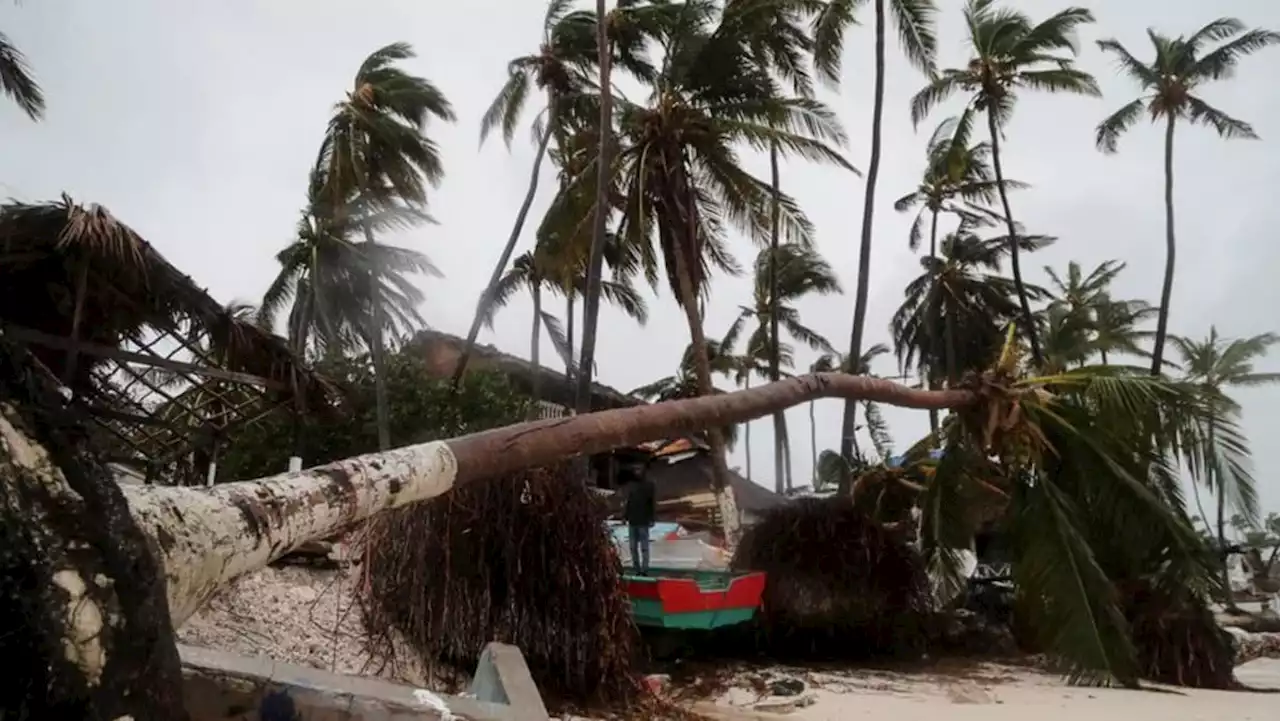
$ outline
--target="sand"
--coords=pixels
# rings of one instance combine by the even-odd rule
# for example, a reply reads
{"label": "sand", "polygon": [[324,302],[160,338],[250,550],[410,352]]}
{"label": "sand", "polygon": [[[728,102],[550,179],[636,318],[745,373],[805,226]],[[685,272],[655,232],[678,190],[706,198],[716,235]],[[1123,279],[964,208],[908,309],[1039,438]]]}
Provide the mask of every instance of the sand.
{"label": "sand", "polygon": [[[745,670],[735,675],[733,687],[715,702],[728,719],[791,719],[795,721],[842,721],[852,718],[873,718],[888,721],[1002,721],[1026,721],[1034,715],[1035,721],[1259,721],[1280,719],[1280,694],[1159,688],[1140,691],[1068,687],[1057,677],[1023,667],[984,663],[957,663],[919,672],[860,670],[816,673],[793,669]],[[303,568],[269,568],[245,578],[220,593],[178,631],[181,642],[349,674],[366,675],[445,690],[439,683],[426,684],[423,671],[401,647],[393,659],[371,656],[366,650],[359,609],[352,601],[352,591],[360,580],[358,570],[326,571]],[[757,691],[761,677],[797,677],[805,682],[813,704],[778,715],[764,715],[752,710],[761,699]],[[1239,680],[1254,686],[1280,689],[1280,659],[1258,659],[1237,668]]]}
{"label": "sand", "polygon": [[[1028,721],[1174,721],[1271,721],[1280,717],[1280,696],[1266,693],[1224,692],[1164,688],[1136,691],[1067,687],[1060,678],[1024,668],[990,664],[979,664],[937,672],[883,672],[861,670],[844,673],[797,674],[808,683],[814,704],[779,716],[798,721],[841,721],[852,718],[872,718],[890,721],[1003,721]],[[1280,688],[1280,660],[1263,659],[1241,666],[1242,681],[1269,676],[1272,686]],[[737,687],[718,699],[718,705],[747,711],[755,705],[756,693]]]}

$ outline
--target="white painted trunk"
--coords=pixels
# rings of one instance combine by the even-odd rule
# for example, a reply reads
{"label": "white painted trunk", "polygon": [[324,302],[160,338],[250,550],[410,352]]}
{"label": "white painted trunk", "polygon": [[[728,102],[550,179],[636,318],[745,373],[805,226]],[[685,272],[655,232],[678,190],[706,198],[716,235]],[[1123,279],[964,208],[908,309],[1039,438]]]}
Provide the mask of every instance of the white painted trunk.
{"label": "white painted trunk", "polygon": [[726,550],[732,551],[736,548],[741,536],[741,518],[733,488],[729,486],[715,493],[718,509],[722,522],[726,538],[725,539]]}
{"label": "white painted trunk", "polygon": [[180,625],[218,589],[238,576],[260,568],[306,542],[331,535],[378,512],[441,495],[450,489],[458,471],[454,454],[444,442],[434,442],[376,453],[258,480],[223,484],[210,488],[130,486],[122,487],[134,516],[143,531],[155,540],[167,578],[169,607],[175,625]]}

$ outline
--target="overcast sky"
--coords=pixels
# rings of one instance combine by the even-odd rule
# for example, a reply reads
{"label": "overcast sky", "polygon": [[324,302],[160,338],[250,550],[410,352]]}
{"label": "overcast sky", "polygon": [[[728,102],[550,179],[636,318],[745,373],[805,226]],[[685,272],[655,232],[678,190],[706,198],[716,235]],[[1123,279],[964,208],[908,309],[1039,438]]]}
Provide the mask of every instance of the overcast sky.
{"label": "overcast sky", "polygon": [[[391,1],[227,0],[203,3],[151,0],[44,0],[0,7],[0,29],[26,53],[48,98],[47,120],[35,125],[9,103],[0,103],[0,193],[28,201],[55,198],[61,193],[105,205],[222,300],[257,300],[277,269],[272,256],[289,241],[329,109],[345,92],[365,55],[392,41],[408,41],[420,54],[406,67],[435,81],[457,108],[457,125],[434,125],[428,132],[442,146],[448,179],[430,200],[440,224],[397,240],[428,253],[447,277],[422,281],[428,300],[423,314],[435,329],[462,334],[525,191],[534,150],[522,130],[509,153],[499,142],[478,148],[478,120],[505,78],[506,61],[536,48],[545,4],[539,0]],[[1190,33],[1216,16],[1237,16],[1250,25],[1280,28],[1280,2],[1261,0],[1111,2],[1092,1],[1099,22],[1083,34],[1081,66],[1099,77],[1104,99],[1024,96],[1010,128],[1003,161],[1008,175],[1035,186],[1012,197],[1013,213],[1031,232],[1058,235],[1059,244],[1023,262],[1031,281],[1040,281],[1045,263],[1060,268],[1073,258],[1089,268],[1109,258],[1129,262],[1115,289],[1119,295],[1157,301],[1164,259],[1161,130],[1143,124],[1123,139],[1119,156],[1102,156],[1093,147],[1094,124],[1137,93],[1092,44],[1095,39],[1114,36],[1144,59],[1151,53],[1144,30],[1150,25],[1167,34]],[[1171,331],[1200,338],[1215,324],[1223,334],[1240,337],[1279,329],[1280,136],[1280,48],[1247,59],[1236,78],[1202,92],[1217,107],[1254,124],[1263,142],[1222,141],[1206,129],[1180,127],[1175,158],[1179,248]],[[908,99],[924,82],[890,44],[867,341],[889,341],[887,323],[919,265],[906,246],[908,219],[893,212],[892,201],[916,185],[932,120],[916,134],[908,118]],[[863,185],[849,174],[795,162],[783,166],[782,181],[817,225],[820,249],[841,274],[848,296],[809,299],[800,306],[807,321],[841,347],[849,341]],[[600,328],[600,381],[626,390],[671,373],[688,338],[683,317],[665,290],[651,302],[652,319],[644,329],[607,309]],[[847,155],[860,168],[868,161],[873,73],[870,23],[848,35],[842,93],[829,97],[852,138]],[[1280,389],[1238,392],[1257,457],[1256,468],[1265,508],[1280,511],[1280,463],[1270,451],[1280,419]],[[717,278],[705,328],[712,337],[722,334],[748,295],[748,278]],[[506,309],[483,341],[526,356],[530,305],[522,299]],[[967,57],[958,2],[941,2],[941,63],[958,66]],[[797,485],[810,479],[808,411],[800,407],[789,413]],[[753,424],[754,480],[772,487],[771,423]],[[887,414],[900,448],[928,430],[925,414],[895,409]],[[838,445],[840,401],[817,404],[818,449]],[[1038,19],[1066,3],[1025,0],[1018,4]],[[734,251],[748,268],[757,250],[738,237]],[[551,171],[546,169],[534,216],[548,201]],[[741,442],[730,463],[745,467]],[[1280,353],[1264,367],[1280,371]],[[876,372],[895,372],[888,358]]]}

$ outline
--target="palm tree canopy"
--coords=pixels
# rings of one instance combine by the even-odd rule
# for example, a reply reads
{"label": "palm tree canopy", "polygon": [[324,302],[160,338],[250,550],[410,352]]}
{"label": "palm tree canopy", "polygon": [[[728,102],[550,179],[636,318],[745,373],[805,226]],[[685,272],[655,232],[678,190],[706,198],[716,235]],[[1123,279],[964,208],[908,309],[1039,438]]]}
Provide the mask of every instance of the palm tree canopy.
{"label": "palm tree canopy", "polygon": [[[808,294],[828,295],[842,292],[837,274],[815,249],[795,244],[783,244],[772,250],[766,247],[758,254],[755,266],[752,305],[740,307],[738,317],[726,335],[726,339],[737,339],[748,320],[754,320],[755,324],[747,341],[748,349],[759,349],[759,360],[768,361],[768,349],[771,345],[771,318],[777,313],[779,326],[802,344],[824,353],[835,353],[834,348],[826,338],[802,322],[800,314],[793,303]],[[778,298],[776,304],[771,296],[771,280],[775,271],[777,275]],[[735,343],[726,341],[728,349]]]}
{"label": "palm tree canopy", "polygon": [[438,185],[444,174],[438,146],[422,133],[431,117],[451,122],[456,119],[451,104],[431,82],[396,67],[393,63],[415,57],[407,43],[393,43],[374,52],[363,61],[344,100],[336,105],[322,144],[318,164],[326,169],[325,178],[334,197],[345,198],[353,189],[386,197],[393,195],[410,204],[426,204],[426,183]]}
{"label": "palm tree canopy", "polygon": [[[598,116],[598,89],[594,76],[598,66],[597,19],[595,10],[575,9],[573,0],[550,0],[544,15],[541,40],[535,52],[512,59],[508,64],[506,81],[482,116],[480,131],[481,144],[496,129],[500,129],[505,143],[509,147],[532,90],[536,89],[545,94],[549,104],[534,123],[534,135],[540,137],[547,121],[561,127],[575,124],[594,125]],[[639,0],[620,0],[606,19],[611,42],[612,64],[643,82],[651,78],[655,72],[647,52],[650,40],[672,10],[663,3],[650,3]],[[544,117],[553,111],[556,118]]]}
{"label": "palm tree canopy", "polygon": [[[1266,47],[1280,43],[1280,33],[1262,29],[1249,29],[1236,18],[1219,18],[1205,25],[1190,36],[1169,37],[1152,30],[1147,31],[1154,57],[1147,63],[1140,61],[1116,39],[1098,40],[1098,46],[1113,58],[1120,72],[1134,81],[1144,94],[1126,104],[1102,121],[1096,128],[1096,145],[1105,152],[1115,152],[1121,135],[1133,126],[1144,113],[1153,121],[1164,118],[1185,120],[1191,123],[1210,126],[1223,138],[1258,138],[1252,126],[1212,106],[1195,92],[1210,82],[1230,77],[1241,59]],[[1212,43],[1221,43],[1210,51],[1205,47]]]}
{"label": "palm tree canopy", "polygon": [[[1010,246],[1007,237],[980,238],[963,227],[960,232],[948,235],[940,244],[940,257],[927,256],[921,259],[923,273],[906,285],[904,300],[891,321],[895,352],[903,371],[913,368],[945,368],[946,324],[951,323],[950,341],[957,373],[986,367],[1004,337],[1004,327],[1016,317],[1018,309],[1013,280],[999,273]],[[1047,236],[1025,235],[1018,238],[1021,250],[1033,251],[1050,245],[1054,239]],[[1033,299],[1047,298],[1047,290],[1028,285],[1028,291]],[[941,350],[933,344],[938,340]]]}
{"label": "palm tree canopy", "polygon": [[[914,208],[918,210],[909,234],[909,248],[917,251],[924,235],[923,228],[927,213],[951,212],[957,215],[970,226],[985,225],[995,220],[992,212],[986,208],[998,200],[998,185],[990,161],[991,147],[989,142],[972,143],[974,112],[967,110],[959,116],[945,119],[935,129],[926,146],[926,167],[918,188],[895,201],[894,207],[897,212],[908,212]],[[1005,179],[1007,189],[1023,189],[1030,186],[1020,181]]]}
{"label": "palm tree canopy", "polygon": [[42,120],[45,108],[45,99],[41,88],[34,78],[25,56],[10,40],[6,35],[0,32],[0,90],[12,100],[33,120]]}
{"label": "palm tree canopy", "polygon": [[[694,298],[683,298],[675,281],[675,248],[682,248],[695,294],[706,293],[705,278],[716,268],[732,273],[738,269],[727,248],[727,225],[733,225],[764,246],[770,238],[773,194],[770,184],[751,175],[740,165],[739,145],[765,151],[776,146],[781,153],[852,168],[835,149],[846,137],[830,108],[810,98],[784,96],[772,76],[758,65],[731,23],[722,24],[716,4],[696,1],[679,4],[678,21],[665,28],[662,40],[666,53],[662,68],[653,81],[648,105],[637,105],[619,97],[620,126],[617,161],[624,212],[619,235],[643,251],[647,277],[655,280],[660,257],[679,304],[694,302]],[[810,243],[814,229],[793,200],[784,194],[778,203],[782,236],[787,242]]]}
{"label": "palm tree canopy", "polygon": [[[815,0],[804,4],[814,10],[810,27],[813,38],[813,63],[821,79],[834,86],[838,83],[844,50],[845,31],[857,22],[857,11],[866,4],[866,0]],[[911,64],[930,76],[936,71],[936,56],[937,46],[936,23],[937,8],[933,0],[886,0],[888,11],[894,21],[902,50]]]}
{"label": "palm tree canopy", "polygon": [[[374,233],[412,228],[430,219],[424,213],[402,204],[358,197],[354,193],[335,211],[323,166],[312,169],[308,206],[297,223],[294,241],[276,255],[281,269],[265,293],[258,312],[258,323],[273,329],[282,310],[289,305],[286,335],[298,353],[310,349],[320,352],[348,350],[367,342],[372,302],[380,303],[384,329],[393,336],[425,324],[418,310],[425,296],[409,276],[420,274],[439,276],[439,271],[423,253],[382,243],[371,244],[359,241],[366,227]],[[377,279],[371,288],[369,277]]]}
{"label": "palm tree canopy", "polygon": [[975,110],[991,112],[998,127],[1004,127],[1012,114],[1018,91],[1037,90],[1099,96],[1101,92],[1093,76],[1075,67],[1073,58],[1078,52],[1074,34],[1078,27],[1095,21],[1092,12],[1083,8],[1073,7],[1062,10],[1037,24],[1020,11],[1000,7],[996,0],[966,0],[964,16],[973,56],[965,67],[944,69],[923,89],[914,96],[910,104],[913,123],[918,125],[935,106],[961,91],[973,93],[971,103]]}
{"label": "palm tree canopy", "polygon": [[1190,466],[1194,478],[1211,483],[1211,490],[1218,493],[1251,522],[1259,517],[1255,480],[1252,474],[1247,443],[1222,432],[1219,424],[1239,417],[1240,405],[1227,393],[1231,387],[1246,388],[1280,383],[1280,373],[1254,371],[1254,363],[1280,341],[1280,335],[1266,333],[1244,338],[1231,339],[1220,336],[1214,326],[1202,342],[1171,334],[1170,340],[1183,360],[1183,380],[1195,389],[1206,406],[1203,423],[1207,429],[1201,439],[1204,457],[1200,463]]}

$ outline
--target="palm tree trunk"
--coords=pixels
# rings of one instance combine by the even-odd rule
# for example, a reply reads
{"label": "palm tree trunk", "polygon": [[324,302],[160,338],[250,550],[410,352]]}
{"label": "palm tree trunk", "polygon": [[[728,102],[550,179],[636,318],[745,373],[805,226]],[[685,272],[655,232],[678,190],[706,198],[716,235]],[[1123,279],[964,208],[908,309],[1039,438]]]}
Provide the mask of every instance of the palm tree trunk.
{"label": "palm tree trunk", "polygon": [[1217,455],[1214,449],[1216,440],[1215,425],[1211,420],[1208,424],[1208,445],[1211,452],[1213,462],[1207,463],[1206,468],[1211,488],[1216,488],[1217,494],[1216,522],[1221,578],[1225,595],[1224,605],[1229,609],[1235,610],[1237,607],[1230,583],[1229,564],[1230,555],[1226,541],[1225,492],[1220,475],[1217,471],[1216,464]]}
{"label": "palm tree trunk", "polygon": [[810,402],[808,408],[811,431],[811,476],[812,474],[811,487],[816,491],[819,485],[818,472],[818,453],[816,437],[816,402]]}
{"label": "palm tree trunk", "polygon": [[529,413],[530,420],[539,416],[541,375],[540,358],[540,337],[542,309],[540,282],[534,278],[531,291],[533,304],[533,316],[531,334],[530,363],[532,367],[531,390],[530,389],[531,403]]}
{"label": "palm tree trunk", "polygon": [[[383,342],[382,307],[378,297],[378,280],[371,271],[368,279],[369,287],[368,299],[371,305],[369,311],[370,324],[367,341],[370,349],[374,372],[376,422],[379,450],[385,451],[391,448],[389,408],[385,376],[385,351]],[[372,229],[366,220],[361,222],[366,242],[371,245],[375,243]]]}
{"label": "palm tree trunk", "polygon": [[[688,259],[698,257],[695,253],[686,254],[686,246],[694,251],[698,249],[696,206],[692,188],[685,177],[676,176],[683,182],[677,183],[670,207],[680,213],[679,221],[670,224],[670,237],[680,304],[685,312],[694,352],[694,366],[698,395],[702,397],[712,396],[713,391],[707,342],[698,303],[698,293],[694,285]],[[726,462],[724,438],[721,429],[726,426],[711,426],[706,428],[712,463],[712,478],[725,544],[731,548],[737,544],[740,520]],[[682,168],[683,162],[675,167]]]}
{"label": "palm tree trunk", "polygon": [[1102,365],[1108,365],[1108,358],[1106,350],[1100,350],[1100,358]]}
{"label": "palm tree trunk", "polygon": [[557,117],[554,101],[549,103],[546,127],[539,143],[531,172],[529,186],[524,199],[519,209],[511,232],[501,255],[493,270],[488,284],[477,305],[476,311],[451,382],[452,388],[456,391],[462,378],[495,290],[512,257],[528,215],[537,190],[541,165],[547,151]]}
{"label": "palm tree trunk", "polygon": [[[751,423],[747,421],[744,425],[745,464],[746,476],[747,480],[753,482],[752,467],[751,428]],[[751,387],[751,378],[748,372],[745,382],[746,388],[749,391]]]}
{"label": "palm tree trunk", "polygon": [[[778,312],[779,278],[776,266],[780,241],[780,227],[781,201],[779,159],[778,145],[773,143],[770,150],[771,184],[771,225],[769,267],[769,342],[768,355],[770,381],[780,381],[780,321]],[[784,445],[785,433],[785,417],[780,413],[773,416],[775,491],[780,494],[785,490],[785,477],[787,473]]]}
{"label": "palm tree trunk", "polygon": [[1024,331],[1030,344],[1033,359],[1037,367],[1043,365],[1043,358],[1033,316],[1022,277],[1020,263],[1020,251],[1017,232],[1007,195],[1000,156],[999,133],[994,115],[988,110],[987,115],[988,127],[992,144],[992,161],[1009,237],[1011,269],[1023,316]]}
{"label": "palm tree trunk", "polygon": [[[864,192],[864,203],[860,241],[858,276],[849,353],[848,357],[852,360],[860,359],[869,291],[871,249],[875,193],[880,164],[882,122],[885,82],[885,0],[875,0],[875,80],[873,106],[871,148]],[[846,401],[842,419],[840,454],[847,460],[851,460],[856,446],[855,433],[857,405]],[[851,479],[847,472],[840,477],[839,490],[841,495],[847,494],[851,487]]]}
{"label": "palm tree trunk", "polygon": [[[936,309],[938,306],[936,297],[931,305],[934,317],[927,327],[928,340],[930,348],[930,358],[925,367],[930,390],[938,388],[938,375],[936,365],[940,350],[938,342],[937,315]],[[938,210],[932,209],[930,240],[930,257],[937,259],[937,249]],[[939,415],[937,410],[929,411],[929,420],[931,432],[936,437],[939,430]]]}
{"label": "palm tree trunk", "polygon": [[786,490],[789,492],[795,489],[793,471],[794,465],[792,459],[792,449],[789,434],[789,429],[785,421],[785,414],[782,414],[784,419],[782,427],[783,435],[783,448],[785,456],[784,462],[784,466],[786,473]]}
{"label": "palm tree trunk", "polygon": [[591,412],[591,390],[602,279],[603,253],[607,231],[611,177],[610,138],[612,130],[611,50],[606,0],[597,0],[597,34],[600,93],[600,114],[598,124],[599,140],[593,235],[588,264],[584,303],[583,336],[579,365],[580,370],[575,391],[575,409],[577,413]]}
{"label": "palm tree trunk", "polygon": [[[800,376],[748,390],[512,425],[446,440],[413,445],[397,450],[394,455],[376,453],[259,480],[225,483],[211,489],[132,485],[120,486],[141,531],[151,537],[156,559],[163,565],[168,580],[166,590],[174,626],[180,625],[217,590],[238,576],[257,570],[308,541],[323,539],[378,512],[433,498],[461,485],[497,478],[524,468],[551,465],[581,455],[592,455],[649,441],[710,429],[718,438],[720,428],[756,419],[819,398],[867,400],[904,408],[964,408],[980,402],[978,395],[966,390],[931,391],[914,389],[889,381],[839,373]],[[38,460],[43,471],[46,455],[20,453],[16,459],[5,458],[16,443],[0,443],[0,467],[12,460],[20,465]],[[10,408],[0,403],[0,434],[8,440],[15,427],[6,420]]]}
{"label": "palm tree trunk", "polygon": [[566,339],[568,356],[565,360],[566,378],[572,381],[576,377],[575,373],[576,367],[573,362],[575,346],[575,324],[576,296],[571,292],[566,295]]}
{"label": "palm tree trunk", "polygon": [[1152,375],[1162,374],[1163,355],[1167,331],[1175,267],[1176,248],[1173,193],[1173,157],[1175,118],[1171,113],[1167,119],[1165,138],[1164,171],[1165,175],[1166,260],[1157,325],[1152,354]]}

